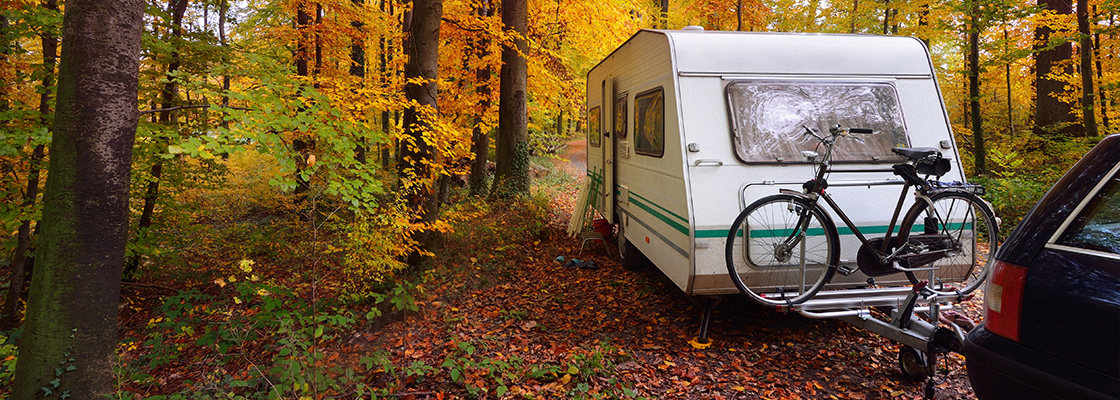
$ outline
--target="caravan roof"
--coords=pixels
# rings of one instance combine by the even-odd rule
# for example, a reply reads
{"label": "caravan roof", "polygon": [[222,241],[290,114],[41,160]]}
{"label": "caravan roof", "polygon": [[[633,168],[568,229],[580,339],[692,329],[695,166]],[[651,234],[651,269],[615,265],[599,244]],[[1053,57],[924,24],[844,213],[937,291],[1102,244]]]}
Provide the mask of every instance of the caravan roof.
{"label": "caravan roof", "polygon": [[669,41],[674,64],[681,75],[702,74],[733,75],[755,74],[774,75],[886,76],[932,77],[933,73],[927,49],[921,41],[910,37],[851,34],[783,33],[686,30],[682,31],[660,30],[641,30],[627,41],[645,35],[664,35]]}

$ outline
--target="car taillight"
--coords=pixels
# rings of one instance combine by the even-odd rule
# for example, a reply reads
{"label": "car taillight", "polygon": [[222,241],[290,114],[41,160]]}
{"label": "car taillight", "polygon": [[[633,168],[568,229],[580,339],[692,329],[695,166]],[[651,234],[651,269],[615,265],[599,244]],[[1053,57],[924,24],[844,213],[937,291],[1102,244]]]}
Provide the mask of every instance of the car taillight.
{"label": "car taillight", "polygon": [[1018,342],[1019,340],[1021,308],[1027,268],[997,260],[995,260],[992,267],[987,289],[985,293],[985,326],[988,331],[999,336]]}

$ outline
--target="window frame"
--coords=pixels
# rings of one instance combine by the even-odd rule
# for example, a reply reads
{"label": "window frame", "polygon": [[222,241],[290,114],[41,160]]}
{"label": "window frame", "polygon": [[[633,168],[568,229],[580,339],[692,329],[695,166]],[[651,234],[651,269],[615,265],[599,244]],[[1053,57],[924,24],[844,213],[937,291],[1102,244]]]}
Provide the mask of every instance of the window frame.
{"label": "window frame", "polygon": [[[634,126],[635,134],[632,139],[634,152],[641,155],[659,158],[664,157],[665,147],[665,127],[666,117],[665,113],[666,101],[665,91],[662,85],[640,92],[635,97],[634,118],[635,122]],[[660,126],[660,149],[652,150],[642,148],[639,141],[642,136],[644,122],[639,113],[644,111],[640,105],[641,101],[651,96],[660,96],[661,115]]]}

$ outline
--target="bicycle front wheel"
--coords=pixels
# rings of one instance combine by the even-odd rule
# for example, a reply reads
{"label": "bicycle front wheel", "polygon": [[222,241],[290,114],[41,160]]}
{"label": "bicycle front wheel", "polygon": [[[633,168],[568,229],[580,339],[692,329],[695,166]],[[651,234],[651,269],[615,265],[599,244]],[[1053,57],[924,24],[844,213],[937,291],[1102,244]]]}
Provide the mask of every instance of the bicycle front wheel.
{"label": "bicycle front wheel", "polygon": [[900,263],[903,267],[916,269],[905,273],[908,279],[914,284],[928,280],[930,289],[937,293],[967,295],[980,286],[986,277],[998,245],[998,224],[991,208],[983,201],[972,193],[951,191],[936,194],[930,197],[929,202],[919,201],[909,211],[900,225],[899,242],[908,244],[913,250],[901,257]]}
{"label": "bicycle front wheel", "polygon": [[754,202],[738,215],[729,231],[725,249],[726,263],[731,279],[739,290],[753,300],[764,305],[786,305],[802,303],[814,295],[831,280],[839,259],[839,241],[836,229],[824,210],[799,197],[780,194],[766,197]]}

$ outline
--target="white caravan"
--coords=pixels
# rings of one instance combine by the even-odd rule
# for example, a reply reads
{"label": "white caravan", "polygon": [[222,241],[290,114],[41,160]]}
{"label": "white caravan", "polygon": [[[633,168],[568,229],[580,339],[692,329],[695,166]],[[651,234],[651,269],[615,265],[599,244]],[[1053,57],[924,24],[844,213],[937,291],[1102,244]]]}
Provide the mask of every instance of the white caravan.
{"label": "white caravan", "polygon": [[[589,199],[602,217],[619,225],[620,245],[639,250],[688,295],[713,295],[738,293],[728,276],[724,253],[729,227],[741,210],[760,197],[778,193],[779,188],[800,190],[802,183],[814,177],[812,165],[803,160],[800,151],[814,149],[814,140],[802,135],[804,125],[826,132],[831,125],[873,129],[873,136],[839,140],[833,160],[837,167],[881,170],[903,160],[890,153],[890,147],[935,147],[952,161],[952,169],[941,181],[964,181],[957,150],[926,45],[915,38],[865,35],[722,32],[687,28],[681,31],[640,30],[589,72],[587,82],[588,137],[587,158],[588,179],[602,183]],[[865,235],[884,234],[899,197],[901,186],[879,185],[885,181],[902,182],[890,172],[832,174],[829,192]],[[859,241],[841,223],[841,264],[855,265]],[[835,277],[832,288],[867,285],[867,277],[860,273]],[[875,284],[888,285],[909,283],[903,274],[876,277]]]}

